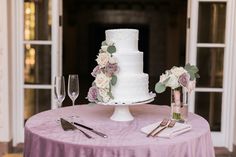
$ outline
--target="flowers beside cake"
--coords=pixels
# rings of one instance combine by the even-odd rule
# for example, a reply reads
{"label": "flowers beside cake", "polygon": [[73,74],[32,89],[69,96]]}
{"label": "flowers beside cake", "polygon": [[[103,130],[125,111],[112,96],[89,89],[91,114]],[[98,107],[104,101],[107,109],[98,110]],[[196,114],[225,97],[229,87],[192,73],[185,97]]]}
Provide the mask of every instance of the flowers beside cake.
{"label": "flowers beside cake", "polygon": [[155,90],[157,93],[161,93],[165,91],[167,87],[171,87],[171,118],[180,121],[185,121],[187,120],[188,106],[188,95],[194,90],[196,82],[196,79],[200,77],[198,73],[198,69],[195,65],[186,64],[185,67],[179,67],[173,66],[170,70],[166,70],[165,73],[160,76],[160,78],[159,82],[155,85]]}
{"label": "flowers beside cake", "polygon": [[92,85],[89,90],[87,98],[90,102],[107,102],[111,99],[113,99],[113,96],[111,92],[111,86],[115,85],[117,80],[117,76],[114,74],[118,71],[118,67],[117,62],[114,56],[112,54],[116,52],[116,48],[113,43],[108,44],[104,41],[103,43],[102,41],[102,45],[96,60],[98,64],[93,70],[91,74],[95,79]]}

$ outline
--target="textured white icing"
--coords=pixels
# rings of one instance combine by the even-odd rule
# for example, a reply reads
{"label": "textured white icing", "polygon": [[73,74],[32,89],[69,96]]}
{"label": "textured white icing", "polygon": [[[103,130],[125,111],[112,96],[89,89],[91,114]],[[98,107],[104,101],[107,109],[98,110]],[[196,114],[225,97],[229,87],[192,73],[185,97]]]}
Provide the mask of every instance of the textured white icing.
{"label": "textured white icing", "polygon": [[136,102],[140,101],[145,100],[149,97],[149,93],[148,84],[149,83],[148,78],[149,80],[148,74],[147,74],[141,73],[143,74],[118,75],[118,79],[116,85],[112,87],[112,93],[114,97],[113,102],[126,102],[128,101],[132,102]]}
{"label": "textured white icing", "polygon": [[109,44],[111,42],[115,44],[117,51],[113,54],[116,59],[118,64],[119,70],[116,74],[117,78],[117,82],[111,89],[112,94],[114,99],[109,102],[114,103],[120,104],[125,103],[129,103],[144,101],[150,99],[149,88],[148,83],[149,85],[149,78],[148,74],[143,73],[143,52],[138,52],[138,30],[132,29],[115,29],[111,30],[106,30],[106,40]]}
{"label": "textured white icing", "polygon": [[115,43],[115,44],[117,51],[120,51],[120,53],[124,53],[127,52],[122,50],[138,51],[138,30],[134,29],[109,29],[111,30],[106,30],[105,35],[106,33],[106,42],[109,43]]}
{"label": "textured white icing", "polygon": [[117,61],[119,67],[119,71],[118,75],[120,74],[124,75],[125,73],[128,74],[139,74],[143,73],[143,52],[140,52],[136,51],[138,52],[134,52],[120,53],[118,52],[113,54]]}

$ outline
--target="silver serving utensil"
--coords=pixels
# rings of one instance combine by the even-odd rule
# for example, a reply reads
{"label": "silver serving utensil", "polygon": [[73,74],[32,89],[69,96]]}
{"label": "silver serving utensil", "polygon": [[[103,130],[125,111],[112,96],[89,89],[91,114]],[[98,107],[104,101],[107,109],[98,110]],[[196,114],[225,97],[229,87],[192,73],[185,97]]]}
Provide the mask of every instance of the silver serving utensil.
{"label": "silver serving utensil", "polygon": [[160,132],[167,128],[171,128],[174,127],[174,126],[176,122],[175,120],[171,120],[167,125],[162,128],[157,132],[153,135],[153,137],[157,136]]}
{"label": "silver serving utensil", "polygon": [[163,119],[161,123],[150,132],[147,136],[148,137],[150,137],[158,128],[166,126],[168,124],[169,120],[165,118],[166,119]]}
{"label": "silver serving utensil", "polygon": [[92,137],[83,131],[84,130],[79,129],[69,122],[62,118],[59,120],[61,121],[61,125],[64,131],[73,130],[78,130],[82,133],[88,138],[91,139]]}
{"label": "silver serving utensil", "polygon": [[88,130],[104,138],[105,138],[109,137],[105,134],[97,131],[92,128],[89,127],[79,123],[75,122],[74,123],[74,124]]}

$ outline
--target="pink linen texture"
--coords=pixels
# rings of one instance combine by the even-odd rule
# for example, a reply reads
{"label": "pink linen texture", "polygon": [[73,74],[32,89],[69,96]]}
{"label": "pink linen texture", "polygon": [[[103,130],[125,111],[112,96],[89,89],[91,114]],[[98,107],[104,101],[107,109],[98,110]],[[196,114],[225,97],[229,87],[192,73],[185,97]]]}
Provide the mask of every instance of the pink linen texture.
{"label": "pink linen texture", "polygon": [[[192,130],[181,135],[175,137],[171,139],[146,137],[146,135],[140,131],[141,128],[170,116],[170,108],[167,106],[162,106],[146,104],[144,105],[130,106],[131,112],[135,118],[133,121],[127,122],[117,122],[110,120],[114,107],[113,106],[91,105],[76,105],[75,108],[71,107],[67,107],[43,112],[31,117],[27,122],[25,126],[25,134],[24,157],[214,157],[214,151],[208,122],[200,116],[191,113],[189,114],[188,123],[192,125]],[[88,139],[78,131],[64,131],[56,120],[60,117],[68,117],[73,116],[79,116],[78,122],[82,123],[108,135],[108,138],[103,138],[86,130],[85,131],[95,138],[93,139]]]}

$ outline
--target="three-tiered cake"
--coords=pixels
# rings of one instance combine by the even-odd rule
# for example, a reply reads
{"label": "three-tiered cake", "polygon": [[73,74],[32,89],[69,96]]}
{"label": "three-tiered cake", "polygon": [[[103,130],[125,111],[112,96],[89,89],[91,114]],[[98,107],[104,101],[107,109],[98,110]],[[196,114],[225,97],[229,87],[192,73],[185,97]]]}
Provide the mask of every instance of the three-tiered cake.
{"label": "three-tiered cake", "polygon": [[149,85],[149,77],[147,73],[143,73],[143,52],[138,51],[138,39],[139,31],[135,29],[113,29],[105,31],[106,39],[103,43],[99,54],[97,59],[98,65],[93,71],[92,75],[95,77],[95,81],[93,82],[93,86],[89,89],[88,96],[89,101],[98,103],[100,102],[110,104],[131,104],[146,101],[152,99],[155,95],[149,92],[148,83]]}

